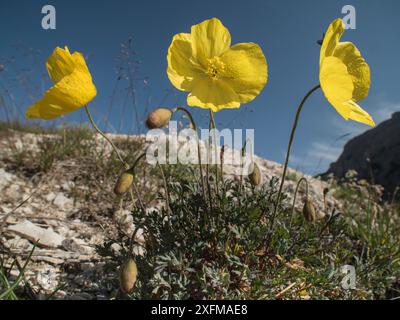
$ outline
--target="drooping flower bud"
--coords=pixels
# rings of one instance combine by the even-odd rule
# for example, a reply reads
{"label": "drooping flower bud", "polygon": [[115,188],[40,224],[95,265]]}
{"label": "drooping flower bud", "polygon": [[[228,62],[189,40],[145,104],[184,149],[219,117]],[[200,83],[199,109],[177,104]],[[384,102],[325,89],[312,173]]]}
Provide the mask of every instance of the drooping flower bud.
{"label": "drooping flower bud", "polygon": [[120,287],[121,291],[127,294],[131,294],[133,290],[136,282],[138,273],[137,266],[134,260],[133,259],[129,259],[121,266],[120,271]]}
{"label": "drooping flower bud", "polygon": [[147,120],[146,119],[146,124],[149,129],[155,129],[162,128],[166,126],[167,126],[171,119],[173,111],[167,108],[158,108],[149,113]]}
{"label": "drooping flower bud", "polygon": [[115,186],[114,191],[115,194],[120,196],[126,193],[129,189],[132,186],[134,177],[132,173],[128,172],[124,172],[124,173],[120,175]]}
{"label": "drooping flower bud", "polygon": [[306,197],[304,200],[303,215],[307,222],[312,223],[315,221],[316,217],[316,211],[314,206],[311,200]]}
{"label": "drooping flower bud", "polygon": [[255,187],[259,185],[260,185],[261,181],[261,172],[258,166],[254,161],[251,166],[252,170],[253,169],[249,176],[250,183]]}

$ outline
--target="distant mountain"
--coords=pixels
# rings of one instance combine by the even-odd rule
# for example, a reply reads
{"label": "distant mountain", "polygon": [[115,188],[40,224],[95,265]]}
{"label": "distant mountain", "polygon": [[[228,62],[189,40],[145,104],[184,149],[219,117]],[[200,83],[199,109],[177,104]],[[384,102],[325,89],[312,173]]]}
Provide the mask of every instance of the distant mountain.
{"label": "distant mountain", "polygon": [[383,122],[376,127],[352,139],[345,145],[344,150],[336,162],[332,163],[326,174],[332,173],[339,178],[344,177],[347,171],[352,169],[358,172],[358,178],[367,180],[375,184],[380,184],[385,188],[385,192],[387,196],[393,193],[397,186],[400,186],[400,111],[393,114],[391,119]]}

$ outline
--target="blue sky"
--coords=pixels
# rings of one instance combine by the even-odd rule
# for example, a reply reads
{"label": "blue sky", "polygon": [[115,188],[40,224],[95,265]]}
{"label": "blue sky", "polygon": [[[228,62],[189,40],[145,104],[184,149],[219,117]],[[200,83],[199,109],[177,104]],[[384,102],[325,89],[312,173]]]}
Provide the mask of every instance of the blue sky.
{"label": "blue sky", "polygon": [[[247,42],[257,42],[262,48],[269,64],[269,81],[259,97],[239,110],[224,110],[215,115],[219,128],[255,128],[255,150],[258,155],[283,163],[286,146],[297,105],[307,91],[318,83],[319,47],[316,43],[331,21],[338,17],[343,17],[342,7],[348,3],[356,8],[356,30],[347,30],[342,41],[352,41],[360,50],[370,66],[372,75],[372,84],[369,97],[360,103],[378,122],[390,117],[391,113],[400,109],[400,43],[399,39],[400,23],[400,0],[329,1],[305,0],[301,1],[289,0],[204,0],[200,1],[182,0],[157,1],[153,0],[75,1],[2,0],[0,4],[0,58],[14,57],[13,62],[5,65],[6,72],[0,73],[0,84],[9,88],[22,111],[51,84],[44,76],[44,63],[55,47],[68,45],[71,51],[82,51],[88,59],[88,63],[98,90],[98,95],[90,105],[98,122],[107,114],[116,81],[115,66],[121,43],[132,37],[135,50],[141,63],[136,83],[137,93],[137,105],[141,117],[145,109],[162,105],[171,107],[185,104],[185,95],[172,88],[166,74],[166,55],[168,47],[174,34],[189,31],[190,26],[212,17],[218,17],[231,32],[232,43]],[[291,165],[312,174],[324,171],[330,162],[336,159],[344,143],[353,136],[364,131],[368,127],[341,118],[318,91],[307,103],[303,111],[295,140]],[[131,104],[122,84],[114,100],[114,105],[109,119],[113,127],[127,131],[134,122]],[[46,4],[53,4],[57,11],[57,30],[43,30],[41,26],[41,7]],[[28,93],[12,75],[13,70],[25,70],[28,80],[25,86],[37,82],[37,86]],[[85,118],[81,110],[61,119],[68,122],[79,121]],[[206,110],[194,109],[194,115],[206,127]],[[34,48],[34,58],[26,54],[27,48]]]}

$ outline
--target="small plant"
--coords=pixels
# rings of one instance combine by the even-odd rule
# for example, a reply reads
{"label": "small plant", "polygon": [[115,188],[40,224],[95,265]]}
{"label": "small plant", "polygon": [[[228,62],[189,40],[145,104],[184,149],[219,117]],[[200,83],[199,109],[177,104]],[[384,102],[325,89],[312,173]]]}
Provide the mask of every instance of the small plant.
{"label": "small plant", "polygon": [[[25,280],[25,271],[31,259],[33,253],[36,247],[34,246],[25,261],[23,265],[21,266],[17,258],[14,259],[9,266],[6,266],[6,261],[0,256],[0,300],[18,300],[18,295],[17,297],[16,291],[21,282]],[[18,270],[19,274],[14,281],[11,281],[11,272],[15,266]]]}
{"label": "small plant", "polygon": [[[200,183],[192,176],[193,168],[182,165],[180,177],[169,175],[169,207],[164,193],[158,193],[158,200],[165,205],[144,211],[139,206],[131,212],[136,229],[133,235],[118,234],[114,240],[99,248],[100,254],[112,258],[111,268],[116,268],[132,253],[138,269],[135,289],[129,297],[133,299],[270,299],[281,298],[304,299],[367,299],[386,298],[388,291],[396,287],[396,280],[400,275],[400,255],[397,244],[399,240],[399,211],[394,212],[388,207],[374,217],[374,211],[363,212],[365,198],[356,206],[346,202],[343,209],[346,215],[334,211],[325,218],[308,223],[301,212],[296,211],[291,216],[291,207],[280,206],[274,218],[274,201],[277,195],[279,179],[274,178],[256,190],[246,180],[242,187],[238,181],[225,180],[220,182],[219,189],[225,192],[213,197],[212,209],[203,197]],[[342,289],[340,268],[347,264],[354,265],[357,271],[357,290]],[[120,244],[123,249],[117,256],[109,248],[113,241]],[[295,282],[295,286],[281,294],[286,287]],[[275,217],[275,227],[272,234],[271,225]]]}

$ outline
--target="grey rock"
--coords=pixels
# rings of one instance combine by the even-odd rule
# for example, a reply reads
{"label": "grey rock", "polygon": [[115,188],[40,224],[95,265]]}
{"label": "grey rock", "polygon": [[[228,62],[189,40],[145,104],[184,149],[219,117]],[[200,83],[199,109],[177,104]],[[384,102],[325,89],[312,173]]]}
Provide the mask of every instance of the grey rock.
{"label": "grey rock", "polygon": [[58,265],[62,265],[65,261],[66,260],[58,258],[46,256],[33,256],[32,259],[34,261],[39,261],[48,263],[51,265],[57,266]]}
{"label": "grey rock", "polygon": [[52,203],[60,208],[65,209],[71,208],[73,205],[73,200],[70,199],[64,196],[64,194],[60,193],[58,193],[54,199]]}
{"label": "grey rock", "polygon": [[23,238],[27,239],[34,242],[38,242],[40,246],[51,248],[56,248],[62,245],[62,241],[65,239],[62,236],[52,230],[51,228],[47,229],[42,228],[37,226],[31,222],[27,220],[17,224],[9,226],[7,230],[17,234]]}
{"label": "grey rock", "polygon": [[16,177],[14,175],[7,172],[4,169],[0,168],[0,191],[4,190],[3,189],[14,181]]}
{"label": "grey rock", "polygon": [[44,197],[46,201],[51,202],[55,199],[56,195],[55,193],[51,192]]}
{"label": "grey rock", "polygon": [[400,111],[393,114],[391,119],[383,122],[376,127],[350,140],[345,146],[343,152],[340,156],[337,161],[331,164],[329,169],[324,175],[332,174],[339,178],[343,178],[349,170],[355,170],[358,174],[358,179],[365,179],[374,184],[382,185],[385,189],[386,195],[393,194],[394,190],[400,185]]}
{"label": "grey rock", "polygon": [[71,238],[72,239],[67,239],[63,240],[62,245],[66,250],[79,253],[85,255],[89,255],[93,253],[93,251],[83,240],[79,239]]}

